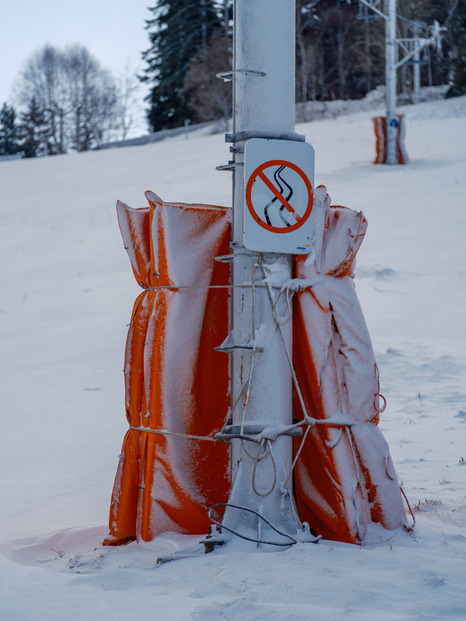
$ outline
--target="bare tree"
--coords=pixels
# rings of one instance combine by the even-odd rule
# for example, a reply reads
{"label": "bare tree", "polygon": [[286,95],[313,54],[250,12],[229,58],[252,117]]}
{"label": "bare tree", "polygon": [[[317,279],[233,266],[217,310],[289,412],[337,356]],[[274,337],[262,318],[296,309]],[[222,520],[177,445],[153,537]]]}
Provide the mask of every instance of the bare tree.
{"label": "bare tree", "polygon": [[33,97],[44,112],[48,145],[50,153],[64,153],[71,146],[81,152],[100,145],[116,125],[116,109],[117,95],[115,81],[109,72],[102,68],[98,62],[85,47],[76,44],[63,50],[47,45],[35,52],[26,63],[17,85],[18,101],[26,107]]}
{"label": "bare tree", "polygon": [[222,118],[226,120],[230,118],[231,112],[231,84],[217,78],[216,74],[231,68],[231,55],[229,49],[229,41],[222,36],[216,34],[211,37],[207,46],[201,49],[191,62],[185,78],[184,87],[188,93],[187,97],[190,109],[195,112],[197,121],[205,121]]}
{"label": "bare tree", "polygon": [[323,33],[320,19],[316,11],[317,5],[316,1],[297,0],[296,6],[296,101],[304,101],[316,99],[323,83],[323,72],[324,68],[322,39]]}
{"label": "bare tree", "polygon": [[116,112],[117,120],[117,126],[121,134],[121,140],[126,139],[127,135],[133,124],[139,107],[138,100],[138,94],[140,87],[140,82],[136,71],[132,71],[128,63],[123,72],[116,78],[117,102]]}
{"label": "bare tree", "polygon": [[117,92],[114,80],[110,72],[100,73],[98,84],[89,93],[88,123],[87,124],[92,135],[93,142],[94,146],[99,147],[109,139],[114,130],[118,127],[117,104]]}
{"label": "bare tree", "polygon": [[368,22],[363,20],[365,14],[359,14],[356,3],[345,3],[332,0],[296,0],[296,41],[297,45],[296,70],[297,101],[304,101],[311,99],[325,100],[333,97],[344,98],[350,97],[355,98],[361,97],[383,80],[384,28],[374,27],[368,28]]}
{"label": "bare tree", "polygon": [[53,153],[63,153],[65,149],[65,118],[69,111],[69,107],[64,86],[64,68],[62,55],[54,48],[48,44],[36,52],[27,60],[20,78],[19,89],[19,102],[24,106],[28,106],[32,98],[44,112],[49,144]]}
{"label": "bare tree", "polygon": [[85,151],[95,146],[100,146],[116,124],[117,106],[117,93],[115,81],[109,72],[101,67],[85,47],[74,45],[66,50],[64,55],[66,74],[67,89],[71,106],[71,137],[74,148],[78,151]]}

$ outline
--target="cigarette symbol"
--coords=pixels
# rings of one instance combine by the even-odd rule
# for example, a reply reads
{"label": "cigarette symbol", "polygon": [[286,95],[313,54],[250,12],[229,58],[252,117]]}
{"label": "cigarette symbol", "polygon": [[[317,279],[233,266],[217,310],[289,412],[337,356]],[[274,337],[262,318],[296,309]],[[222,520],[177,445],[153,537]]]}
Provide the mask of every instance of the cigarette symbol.
{"label": "cigarette symbol", "polygon": [[[272,191],[274,195],[264,208],[264,213],[265,219],[268,225],[273,226],[269,216],[269,210],[278,200],[280,204],[278,212],[279,216],[286,226],[290,226],[293,224],[285,217],[284,208],[298,221],[300,217],[289,203],[289,201],[293,194],[293,189],[285,180],[282,175],[285,166],[281,165],[274,172],[273,177],[279,189],[279,193],[270,181],[267,179],[263,173],[259,173],[259,178],[261,178]],[[284,195],[284,186],[286,186],[288,193],[286,197]]]}
{"label": "cigarette symbol", "polygon": [[[255,221],[263,228],[274,233],[286,233],[296,230],[306,222],[310,215],[313,203],[313,193],[311,184],[306,174],[296,164],[283,160],[272,160],[262,164],[256,168],[249,178],[246,189],[246,201],[248,209]],[[264,197],[263,190],[253,195],[253,187],[258,182],[265,185],[272,194],[272,198]],[[296,191],[296,184],[298,184],[298,207],[301,214],[289,203]]]}

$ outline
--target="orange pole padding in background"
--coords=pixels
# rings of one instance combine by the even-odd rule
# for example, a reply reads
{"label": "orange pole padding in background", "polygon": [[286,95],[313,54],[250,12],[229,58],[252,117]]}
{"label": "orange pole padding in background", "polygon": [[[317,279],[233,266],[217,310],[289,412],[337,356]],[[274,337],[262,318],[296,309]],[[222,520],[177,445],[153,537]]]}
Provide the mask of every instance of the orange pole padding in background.
{"label": "orange pole padding in background", "polygon": [[[378,116],[372,118],[376,140],[376,156],[374,162],[376,164],[385,164],[387,156],[386,147],[386,116]],[[406,123],[404,115],[397,115],[398,120],[397,143],[397,158],[399,164],[406,164],[410,161],[405,147]]]}
{"label": "orange pole padding in background", "polygon": [[[312,279],[313,285],[295,296],[293,328],[294,365],[308,415],[316,419],[335,419],[356,425],[349,427],[315,425],[305,429],[305,439],[295,438],[295,451],[301,450],[295,469],[295,494],[300,519],[309,523],[314,532],[326,539],[354,543],[364,543],[370,536],[375,523],[388,530],[408,527],[402,496],[386,442],[377,426],[382,399],[379,395],[378,373],[369,333],[357,297],[352,277],[356,255],[365,235],[367,224],[363,214],[344,207],[330,207],[330,200],[323,186],[315,191],[314,209],[321,210],[324,226],[322,239],[314,239],[317,249],[315,254],[296,257],[295,267],[297,279]],[[295,399],[299,419],[303,417],[300,402]]]}
{"label": "orange pole padding in background", "polygon": [[[188,534],[207,534],[210,523],[207,516],[208,508],[218,502],[227,502],[229,490],[229,446],[221,442],[210,442],[172,435],[159,435],[130,428],[142,427],[188,435],[211,437],[224,426],[230,407],[229,357],[214,350],[228,336],[228,318],[230,269],[228,264],[215,261],[215,256],[229,254],[231,210],[225,207],[164,202],[152,192],[146,192],[150,207],[135,210],[121,202],[117,202],[119,225],[136,280],[144,290],[135,301],[127,339],[124,365],[126,414],[130,427],[125,436],[115,479],[110,510],[109,533],[103,544],[114,545],[137,539],[147,541],[164,532],[173,531]],[[181,287],[177,289],[157,288],[167,286]]]}

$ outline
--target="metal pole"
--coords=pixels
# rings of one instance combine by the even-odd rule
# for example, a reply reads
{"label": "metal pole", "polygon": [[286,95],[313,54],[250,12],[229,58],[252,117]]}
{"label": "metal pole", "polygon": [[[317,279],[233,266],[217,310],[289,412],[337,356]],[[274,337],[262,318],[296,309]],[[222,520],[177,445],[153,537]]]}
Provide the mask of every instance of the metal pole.
{"label": "metal pole", "polygon": [[397,89],[396,70],[396,54],[397,50],[396,33],[396,0],[388,0],[388,18],[386,21],[386,109],[387,124],[386,131],[387,142],[386,149],[387,154],[386,161],[387,164],[398,164],[397,149],[398,121],[396,113],[396,93]]}
{"label": "metal pole", "polygon": [[413,96],[413,103],[418,104],[420,100],[420,45],[419,36],[420,32],[419,23],[415,21],[414,32],[414,40],[415,52],[413,60],[414,61],[413,78],[414,85]]}
{"label": "metal pole", "polygon": [[[245,140],[256,137],[294,140],[298,138],[294,131],[295,98],[294,89],[295,61],[295,0],[234,0],[234,119],[232,140],[234,153],[233,200],[233,284],[257,282],[267,274],[271,282],[282,282],[291,276],[291,256],[250,252],[243,247],[244,178],[243,173]],[[292,423],[292,389],[291,374],[280,333],[274,320],[269,292],[265,287],[251,288],[234,288],[232,296],[232,332],[230,336],[232,355],[232,388],[233,424],[246,433],[252,428],[261,429]],[[292,460],[292,438],[282,436],[272,443],[264,443],[262,454],[258,454],[258,444],[234,439],[232,453],[232,486],[229,503],[255,510],[285,532],[294,534],[300,526],[295,510],[288,477]],[[222,524],[232,530],[255,539],[270,539],[275,536],[256,515],[229,506]],[[283,331],[286,348],[292,352],[291,317]]]}

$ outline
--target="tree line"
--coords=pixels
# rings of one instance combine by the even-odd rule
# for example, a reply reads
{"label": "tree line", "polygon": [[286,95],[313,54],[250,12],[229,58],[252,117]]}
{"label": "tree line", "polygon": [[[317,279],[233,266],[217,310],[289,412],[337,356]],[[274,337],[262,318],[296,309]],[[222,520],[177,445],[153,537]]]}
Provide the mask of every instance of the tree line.
{"label": "tree line", "polygon": [[[385,81],[385,20],[358,1],[345,2],[341,0],[297,0],[296,63],[297,101],[340,99],[359,99]],[[420,62],[422,86],[450,84],[453,88],[448,95],[466,94],[466,80],[460,74],[466,65],[466,47],[464,37],[465,30],[466,0],[397,0],[397,39],[405,40],[415,35],[429,39],[434,21],[445,27],[442,44],[438,49],[431,46],[423,50]],[[407,95],[413,87],[413,60],[404,65],[398,73],[398,91]]]}
{"label": "tree line", "polygon": [[[63,153],[70,149],[81,151],[97,148],[118,128],[123,139],[131,124],[131,98],[135,88],[134,78],[128,75],[119,82],[94,59],[86,49],[78,45],[61,50],[48,45],[33,54],[26,64],[18,82],[21,113],[5,103],[0,110],[0,156],[20,151],[26,156]],[[147,117],[149,128],[154,131],[231,116],[231,84],[215,78],[217,73],[231,71],[232,55],[233,0],[157,0],[148,10],[152,13],[145,26],[149,40],[149,48],[141,53],[146,67],[139,79],[149,86]],[[356,0],[296,0],[296,101],[361,98],[385,81],[385,23]],[[421,57],[421,85],[449,85],[447,96],[466,95],[466,0],[398,0],[397,38],[411,37],[414,22],[419,21],[418,33],[423,37],[431,36],[426,26],[436,22],[445,27],[441,48],[426,48]],[[406,64],[398,74],[398,90],[409,94],[413,79],[412,65]]]}
{"label": "tree line", "polygon": [[[229,86],[216,79],[214,74],[231,69],[232,0],[158,0],[150,9],[153,17],[145,23],[151,46],[142,54],[147,64],[143,78],[150,86],[148,117],[151,128],[155,131],[180,125],[187,121],[194,122],[230,116],[231,112],[231,95]],[[296,101],[343,99],[359,99],[385,81],[385,21],[355,0],[296,0]],[[425,25],[433,25],[434,20],[445,26],[442,49],[426,48],[421,57],[421,85],[450,84],[449,96],[466,94],[466,0],[398,0],[397,38],[411,37],[414,21],[420,21],[419,36],[429,38],[430,32]],[[412,65],[408,64],[398,73],[399,91],[408,92],[412,89],[413,75]]]}
{"label": "tree line", "polygon": [[71,149],[81,152],[100,147],[118,129],[124,139],[131,123],[131,99],[138,82],[128,74],[117,79],[96,60],[85,47],[76,44],[63,49],[47,45],[33,53],[26,63],[16,85],[16,97],[22,110],[18,115],[14,106],[4,103],[0,111],[0,155],[13,155],[20,152],[24,157],[61,154]]}

